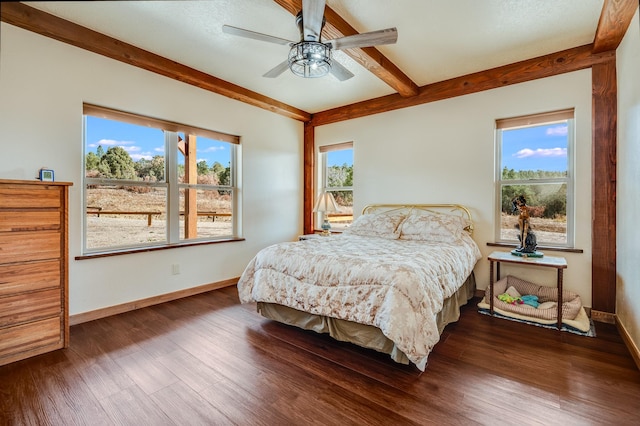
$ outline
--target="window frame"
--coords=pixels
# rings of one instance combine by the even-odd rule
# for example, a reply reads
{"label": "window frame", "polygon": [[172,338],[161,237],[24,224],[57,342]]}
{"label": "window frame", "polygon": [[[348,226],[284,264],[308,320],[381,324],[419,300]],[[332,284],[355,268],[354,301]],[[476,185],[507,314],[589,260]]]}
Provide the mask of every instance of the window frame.
{"label": "window frame", "polygon": [[[241,163],[240,137],[219,132],[136,114],[90,104],[83,104],[83,110],[82,211],[82,252],[83,256],[114,252],[134,252],[139,250],[165,248],[205,242],[235,241],[242,238],[240,187]],[[88,219],[87,208],[87,188],[91,185],[135,186],[166,189],[165,216],[165,241],[93,248],[87,246],[87,223]],[[131,124],[159,129],[164,132],[164,156],[165,170],[164,182],[151,182],[126,179],[90,178],[86,177],[87,141],[87,116],[91,116]],[[180,190],[186,188],[231,191],[231,235],[208,237],[185,238],[181,238],[180,219]],[[215,185],[178,182],[179,155],[178,150],[178,142],[181,132],[185,137],[196,136],[196,143],[198,136],[230,144],[230,185]]]}
{"label": "window frame", "polygon": [[[519,243],[518,240],[504,239],[501,234],[502,228],[502,186],[558,184],[566,184],[566,243],[552,243],[538,240],[538,246],[568,249],[575,248],[575,198],[574,194],[575,184],[575,112],[574,108],[555,111],[496,120],[495,137],[495,154],[496,158],[495,167],[495,215],[494,219],[495,227],[494,237],[496,242],[507,244]],[[504,131],[522,128],[542,126],[562,122],[567,122],[567,172],[565,177],[528,179],[518,179],[502,180],[502,136]],[[532,229],[535,233],[535,223]]]}
{"label": "window frame", "polygon": [[[314,195],[314,201],[317,200],[318,195],[324,192],[351,191],[353,198],[354,194],[353,186],[333,187],[328,187],[328,173],[327,156],[329,152],[344,150],[354,150],[354,145],[352,141],[350,142],[344,142],[319,146],[317,152],[318,163],[317,172],[317,183]],[[319,231],[320,229],[320,225],[323,221],[322,213],[314,213],[314,230]],[[332,224],[332,231],[342,232],[349,224],[335,226],[337,225]]]}

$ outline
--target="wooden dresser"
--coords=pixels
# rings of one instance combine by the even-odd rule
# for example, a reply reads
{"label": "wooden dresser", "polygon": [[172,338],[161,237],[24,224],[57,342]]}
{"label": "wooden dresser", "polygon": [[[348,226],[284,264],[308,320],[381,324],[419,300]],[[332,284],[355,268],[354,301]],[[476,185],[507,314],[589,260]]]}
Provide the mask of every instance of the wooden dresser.
{"label": "wooden dresser", "polygon": [[68,301],[68,189],[71,183],[10,180],[0,180],[0,366],[8,363],[68,346],[69,334]]}

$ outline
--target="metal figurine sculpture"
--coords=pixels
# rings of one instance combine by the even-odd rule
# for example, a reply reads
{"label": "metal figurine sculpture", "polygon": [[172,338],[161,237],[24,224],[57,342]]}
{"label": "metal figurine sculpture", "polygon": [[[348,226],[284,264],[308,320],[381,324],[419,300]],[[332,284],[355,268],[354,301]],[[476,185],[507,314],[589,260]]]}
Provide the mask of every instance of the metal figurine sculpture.
{"label": "metal figurine sculpture", "polygon": [[529,214],[528,208],[526,204],[525,196],[521,195],[515,197],[512,201],[514,214],[519,212],[518,224],[515,227],[520,230],[518,237],[520,244],[518,248],[514,250],[515,254],[519,253],[528,255],[537,254],[536,250],[537,246],[537,240],[535,235],[531,229]]}

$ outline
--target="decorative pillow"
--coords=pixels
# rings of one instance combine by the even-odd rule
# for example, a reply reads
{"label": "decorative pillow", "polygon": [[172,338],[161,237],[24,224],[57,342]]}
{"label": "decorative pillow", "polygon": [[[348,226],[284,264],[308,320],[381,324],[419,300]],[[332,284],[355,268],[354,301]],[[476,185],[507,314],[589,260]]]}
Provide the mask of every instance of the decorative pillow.
{"label": "decorative pillow", "polygon": [[441,214],[434,214],[409,215],[402,223],[400,231],[400,239],[405,240],[416,240],[451,243],[460,239],[463,231],[468,225],[467,220],[460,216]]}
{"label": "decorative pillow", "polygon": [[362,215],[355,219],[352,223],[343,233],[364,236],[377,237],[389,239],[398,239],[400,235],[399,226],[406,216],[401,214],[389,214],[381,213],[379,214],[368,214]]}

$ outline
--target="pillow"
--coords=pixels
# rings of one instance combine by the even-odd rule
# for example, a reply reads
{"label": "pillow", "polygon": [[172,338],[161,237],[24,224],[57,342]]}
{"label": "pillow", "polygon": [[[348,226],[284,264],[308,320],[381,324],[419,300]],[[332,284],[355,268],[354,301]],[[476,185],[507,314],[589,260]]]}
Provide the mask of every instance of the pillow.
{"label": "pillow", "polygon": [[400,231],[400,239],[405,240],[415,240],[450,243],[458,241],[461,237],[463,231],[468,225],[467,220],[460,216],[441,214],[434,214],[409,215],[402,223]]}
{"label": "pillow", "polygon": [[515,287],[511,286],[506,290],[506,292],[507,294],[513,297],[520,297],[522,296]]}
{"label": "pillow", "polygon": [[538,305],[538,309],[548,309],[557,308],[557,303],[552,301],[549,301],[541,303]]}
{"label": "pillow", "polygon": [[343,231],[342,233],[362,236],[377,237],[389,239],[398,239],[400,235],[399,226],[406,216],[401,214],[389,214],[381,213],[379,214],[364,214],[355,219],[350,226]]}

